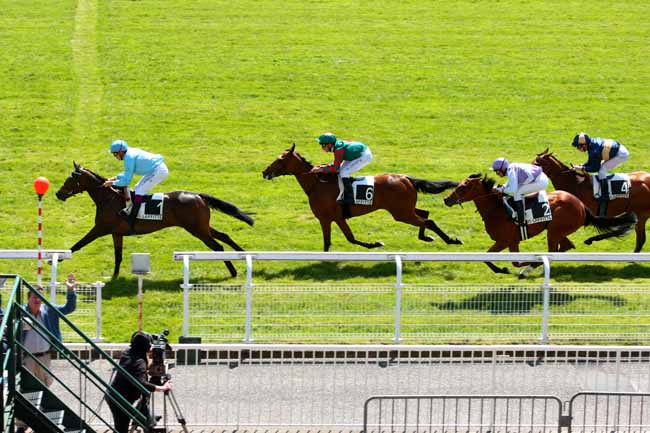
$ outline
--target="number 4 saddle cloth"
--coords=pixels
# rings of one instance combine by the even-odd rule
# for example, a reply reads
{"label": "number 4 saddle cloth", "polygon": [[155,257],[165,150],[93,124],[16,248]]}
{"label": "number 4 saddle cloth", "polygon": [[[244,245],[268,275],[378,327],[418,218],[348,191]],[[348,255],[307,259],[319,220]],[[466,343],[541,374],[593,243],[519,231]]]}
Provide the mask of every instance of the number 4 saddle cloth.
{"label": "number 4 saddle cloth", "polygon": [[[609,188],[609,200],[620,198],[629,198],[629,194],[631,183],[627,174],[623,173],[615,173],[607,176],[607,181]],[[594,198],[600,198],[601,194],[601,185],[596,175],[592,175],[592,181]]]}
{"label": "number 4 saddle cloth", "polygon": [[354,202],[354,204],[363,205],[372,205],[374,196],[374,176],[364,176],[360,177],[353,177],[352,187]]}
{"label": "number 4 saddle cloth", "polygon": [[[533,224],[552,220],[552,215],[548,197],[545,191],[531,194],[525,196],[524,205],[525,206],[524,213],[526,224]],[[514,210],[514,198],[508,197],[507,204],[511,208],[507,211],[511,212],[511,216],[516,223],[516,213]]]}

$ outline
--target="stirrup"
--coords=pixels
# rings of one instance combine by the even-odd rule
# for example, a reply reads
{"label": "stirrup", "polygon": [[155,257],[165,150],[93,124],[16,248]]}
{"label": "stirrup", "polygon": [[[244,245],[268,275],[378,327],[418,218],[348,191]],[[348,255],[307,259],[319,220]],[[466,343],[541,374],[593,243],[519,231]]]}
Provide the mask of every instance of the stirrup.
{"label": "stirrup", "polygon": [[134,205],[130,204],[129,205],[122,209],[119,213],[120,215],[126,217],[130,216],[131,213]]}

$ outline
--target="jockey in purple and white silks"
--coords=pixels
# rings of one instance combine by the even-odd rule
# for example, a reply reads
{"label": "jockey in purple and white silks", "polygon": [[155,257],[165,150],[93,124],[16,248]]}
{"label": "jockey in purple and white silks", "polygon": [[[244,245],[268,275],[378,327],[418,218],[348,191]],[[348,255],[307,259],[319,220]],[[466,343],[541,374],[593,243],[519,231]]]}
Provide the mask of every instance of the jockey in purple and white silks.
{"label": "jockey in purple and white silks", "polygon": [[548,179],[539,166],[525,163],[514,163],[510,164],[505,158],[501,157],[493,161],[491,168],[498,176],[502,177],[507,176],[509,180],[501,187],[497,187],[498,190],[514,198],[515,211],[516,211],[519,224],[524,224],[524,201],[525,195],[546,190],[548,183]]}

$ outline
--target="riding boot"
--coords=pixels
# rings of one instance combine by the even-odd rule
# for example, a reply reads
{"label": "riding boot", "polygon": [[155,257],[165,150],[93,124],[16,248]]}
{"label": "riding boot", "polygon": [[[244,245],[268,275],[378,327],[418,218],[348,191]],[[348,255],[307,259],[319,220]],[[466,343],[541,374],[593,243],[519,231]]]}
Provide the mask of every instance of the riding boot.
{"label": "riding boot", "polygon": [[128,216],[129,231],[130,235],[135,233],[134,227],[137,216],[141,203],[137,203],[132,206],[132,210]]}
{"label": "riding boot", "polygon": [[131,200],[130,200],[126,202],[126,207],[121,210],[120,210],[119,214],[123,217],[128,218],[132,212],[133,205]]}
{"label": "riding boot", "polygon": [[609,184],[606,178],[604,179],[600,179],[600,187],[601,191],[599,199],[599,216],[604,217],[606,216],[607,209],[607,205],[609,200]]}
{"label": "riding boot", "polygon": [[347,177],[343,178],[344,190],[344,203],[347,204],[353,204],[354,202],[353,192],[352,187],[353,178]]}
{"label": "riding boot", "polygon": [[525,220],[524,209],[524,202],[522,197],[522,200],[514,200],[513,202],[514,206],[517,216],[517,224],[521,226],[526,224]]}

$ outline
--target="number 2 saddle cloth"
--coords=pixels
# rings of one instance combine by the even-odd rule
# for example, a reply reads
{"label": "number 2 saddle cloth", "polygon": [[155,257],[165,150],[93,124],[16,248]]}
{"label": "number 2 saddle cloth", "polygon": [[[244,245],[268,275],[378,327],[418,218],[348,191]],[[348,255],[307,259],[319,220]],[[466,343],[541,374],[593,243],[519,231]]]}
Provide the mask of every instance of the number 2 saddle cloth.
{"label": "number 2 saddle cloth", "polygon": [[[544,190],[540,192],[531,194],[525,196],[524,205],[524,216],[526,224],[533,224],[552,220],[552,214],[547,194]],[[516,223],[516,212],[514,212],[514,197],[509,197],[507,201],[510,207],[507,211],[511,212],[511,217]]]}
{"label": "number 2 saddle cloth", "polygon": [[363,205],[372,205],[374,196],[374,176],[363,176],[361,177],[353,177],[352,188],[353,192],[354,204]]}
{"label": "number 2 saddle cloth", "polygon": [[[607,180],[610,194],[609,196],[609,200],[620,198],[629,198],[629,194],[631,183],[627,174],[623,173],[615,173],[607,176]],[[601,195],[601,185],[596,175],[592,175],[592,181],[594,198],[598,199]]]}

